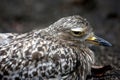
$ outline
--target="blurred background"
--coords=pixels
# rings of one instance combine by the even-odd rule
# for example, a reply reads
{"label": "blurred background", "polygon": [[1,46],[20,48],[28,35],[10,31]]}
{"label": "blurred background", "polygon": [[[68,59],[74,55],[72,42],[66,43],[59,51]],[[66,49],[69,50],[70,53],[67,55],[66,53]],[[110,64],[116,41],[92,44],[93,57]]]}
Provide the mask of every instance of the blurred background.
{"label": "blurred background", "polygon": [[30,31],[37,28],[42,28],[47,27],[59,19],[66,16],[75,15],[80,15],[88,20],[91,24],[94,29],[95,33],[99,36],[102,37],[108,41],[112,43],[113,46],[108,48],[100,47],[101,48],[97,47],[91,48],[95,51],[96,59],[96,64],[99,65],[106,65],[110,64],[111,65],[116,69],[120,69],[120,0],[1,0],[0,3],[0,31],[1,33],[16,32],[21,33]]}

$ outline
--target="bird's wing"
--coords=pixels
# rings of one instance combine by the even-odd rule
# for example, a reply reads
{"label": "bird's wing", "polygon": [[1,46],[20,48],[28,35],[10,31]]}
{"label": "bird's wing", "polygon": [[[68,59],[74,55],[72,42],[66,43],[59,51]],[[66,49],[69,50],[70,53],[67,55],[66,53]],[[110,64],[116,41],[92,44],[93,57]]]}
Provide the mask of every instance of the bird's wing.
{"label": "bird's wing", "polygon": [[15,39],[15,37],[19,34],[15,33],[0,33],[0,46],[8,44],[13,40]]}
{"label": "bird's wing", "polygon": [[[28,78],[32,78],[30,77],[36,78],[34,77],[41,78],[52,78],[61,76],[65,76],[68,74],[72,73],[72,72],[76,66],[77,60],[76,62],[77,57],[76,54],[76,50],[74,50],[68,46],[56,42],[58,41],[53,39],[53,38],[41,36],[39,35],[35,36],[33,35],[29,36],[28,34],[24,34],[22,35],[18,36],[16,40],[12,41],[9,45],[5,46],[3,46],[0,50],[0,75],[4,75],[12,77],[16,77],[21,76],[23,79]],[[20,36],[24,36],[27,35],[26,37],[20,37]]]}

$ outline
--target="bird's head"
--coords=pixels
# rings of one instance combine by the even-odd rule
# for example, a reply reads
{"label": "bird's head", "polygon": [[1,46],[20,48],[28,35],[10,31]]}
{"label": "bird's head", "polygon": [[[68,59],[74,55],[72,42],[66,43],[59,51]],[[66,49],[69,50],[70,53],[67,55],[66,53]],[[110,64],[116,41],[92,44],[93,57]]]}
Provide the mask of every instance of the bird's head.
{"label": "bird's head", "polygon": [[56,38],[57,38],[69,41],[78,42],[79,45],[79,42],[82,43],[88,43],[98,45],[107,46],[111,46],[111,44],[107,41],[95,35],[92,28],[87,20],[77,15],[75,16],[71,16],[62,18],[50,26],[49,25],[48,31],[49,29],[49,34],[50,34]]}

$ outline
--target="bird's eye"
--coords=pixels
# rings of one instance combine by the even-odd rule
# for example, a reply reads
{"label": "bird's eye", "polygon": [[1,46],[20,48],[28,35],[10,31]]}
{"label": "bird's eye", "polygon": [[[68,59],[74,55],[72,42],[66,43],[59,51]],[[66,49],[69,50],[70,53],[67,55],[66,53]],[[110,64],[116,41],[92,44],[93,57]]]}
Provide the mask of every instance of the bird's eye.
{"label": "bird's eye", "polygon": [[82,36],[84,33],[85,32],[75,31],[71,31],[72,35],[77,36]]}

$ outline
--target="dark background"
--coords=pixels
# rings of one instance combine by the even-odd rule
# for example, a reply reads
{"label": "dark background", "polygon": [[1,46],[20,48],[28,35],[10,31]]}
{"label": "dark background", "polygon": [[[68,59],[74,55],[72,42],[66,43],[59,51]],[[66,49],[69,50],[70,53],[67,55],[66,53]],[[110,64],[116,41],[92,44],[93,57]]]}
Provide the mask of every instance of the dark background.
{"label": "dark background", "polygon": [[113,66],[116,69],[120,69],[120,0],[0,0],[0,32],[19,32],[19,33],[23,32],[27,32],[34,29],[39,28],[47,27],[51,24],[53,23],[60,18],[67,16],[74,15],[80,15],[85,18],[90,22],[93,27],[96,34],[103,38],[112,43],[113,46],[108,48],[100,47],[94,47],[93,50],[95,51],[96,59],[97,60],[96,64],[101,65],[105,65],[109,64]]}

